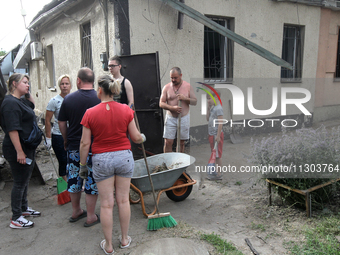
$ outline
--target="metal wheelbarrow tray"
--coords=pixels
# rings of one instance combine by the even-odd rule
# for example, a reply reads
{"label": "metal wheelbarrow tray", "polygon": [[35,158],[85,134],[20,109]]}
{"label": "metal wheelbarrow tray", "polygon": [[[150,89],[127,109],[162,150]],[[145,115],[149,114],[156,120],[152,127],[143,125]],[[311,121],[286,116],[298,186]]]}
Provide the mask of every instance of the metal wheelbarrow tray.
{"label": "metal wheelbarrow tray", "polygon": [[[195,158],[189,155],[182,153],[164,153],[148,157],[147,160],[150,172],[157,166],[161,166],[164,162],[169,169],[155,173],[151,173],[151,176],[155,191],[159,190],[157,197],[157,204],[158,204],[161,193],[165,191],[167,196],[172,200],[177,202],[185,200],[190,194],[192,190],[192,186],[197,182],[193,179],[185,172],[186,168],[195,162]],[[132,177],[130,186],[139,196],[139,200],[133,200],[130,195],[130,203],[136,203],[141,202],[143,213],[146,216],[153,215],[156,211],[156,206],[154,211],[149,214],[146,213],[144,204],[143,193],[152,191],[148,176],[144,159],[135,160],[134,173]]]}

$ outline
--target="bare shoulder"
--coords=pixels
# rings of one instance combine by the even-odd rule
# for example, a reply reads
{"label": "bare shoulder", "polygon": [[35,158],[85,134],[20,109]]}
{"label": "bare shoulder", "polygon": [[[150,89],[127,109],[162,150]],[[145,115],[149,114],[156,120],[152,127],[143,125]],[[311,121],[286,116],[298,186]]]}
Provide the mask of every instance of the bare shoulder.
{"label": "bare shoulder", "polygon": [[168,91],[170,87],[171,83],[169,83],[165,85],[164,86],[162,90],[164,92]]}
{"label": "bare shoulder", "polygon": [[132,86],[131,82],[127,79],[125,77],[125,79],[124,85],[127,86],[125,85]]}
{"label": "bare shoulder", "polygon": [[187,82],[183,80],[182,86],[187,87],[191,87],[190,83]]}

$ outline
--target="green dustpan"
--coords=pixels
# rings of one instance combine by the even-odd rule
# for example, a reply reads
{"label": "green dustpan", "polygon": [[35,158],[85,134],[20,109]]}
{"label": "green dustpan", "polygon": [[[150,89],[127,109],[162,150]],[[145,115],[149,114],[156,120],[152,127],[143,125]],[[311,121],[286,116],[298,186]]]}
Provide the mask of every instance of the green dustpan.
{"label": "green dustpan", "polygon": [[[57,186],[58,200],[58,204],[61,205],[65,204],[71,201],[71,199],[68,191],[67,190],[67,186],[68,186],[66,181],[61,177],[60,176],[57,180]],[[54,162],[50,151],[49,150],[50,157],[55,171],[57,176],[58,176],[58,173],[56,168],[54,164]]]}
{"label": "green dustpan", "polygon": [[60,194],[66,190],[67,190],[67,182],[61,177],[60,176],[57,180],[57,193]]}

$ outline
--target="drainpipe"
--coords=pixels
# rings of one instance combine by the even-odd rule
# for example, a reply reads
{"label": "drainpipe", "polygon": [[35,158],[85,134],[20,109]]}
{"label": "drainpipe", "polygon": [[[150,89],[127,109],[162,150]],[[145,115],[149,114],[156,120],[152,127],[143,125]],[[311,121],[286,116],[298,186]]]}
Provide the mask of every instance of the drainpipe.
{"label": "drainpipe", "polygon": [[110,58],[109,53],[109,40],[108,23],[108,5],[106,0],[102,0],[104,1],[100,1],[100,4],[102,8],[104,13],[105,25],[105,42],[107,58],[108,59]]}
{"label": "drainpipe", "polygon": [[[178,15],[178,28],[179,30],[183,29],[183,20],[184,14],[181,12],[179,12]],[[179,2],[184,3],[186,2],[183,0],[179,0]]]}

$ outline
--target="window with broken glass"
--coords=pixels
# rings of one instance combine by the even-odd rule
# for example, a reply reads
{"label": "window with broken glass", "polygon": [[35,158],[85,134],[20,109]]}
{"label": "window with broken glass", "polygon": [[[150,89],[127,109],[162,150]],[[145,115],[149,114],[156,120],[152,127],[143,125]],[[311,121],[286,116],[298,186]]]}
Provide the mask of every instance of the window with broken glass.
{"label": "window with broken glass", "polygon": [[[233,78],[233,41],[225,37],[211,29],[205,26],[204,29],[204,77],[206,82],[231,82]],[[228,29],[233,30],[232,25],[233,19],[220,18],[212,17],[211,19],[220,25]]]}
{"label": "window with broken glass", "polygon": [[301,81],[302,75],[303,53],[303,34],[304,30],[302,26],[284,25],[283,39],[282,50],[282,59],[290,63],[293,67],[293,71],[282,67],[281,70],[281,82],[297,82]]}
{"label": "window with broken glass", "polygon": [[337,57],[336,67],[335,74],[335,78],[338,80],[340,80],[340,30],[339,28],[338,35],[338,42]]}
{"label": "window with broken glass", "polygon": [[93,69],[92,51],[91,38],[91,26],[90,22],[81,25],[81,32],[82,36],[81,41],[82,39],[81,46],[81,51],[82,56],[81,61],[82,67],[87,67],[91,69]]}

